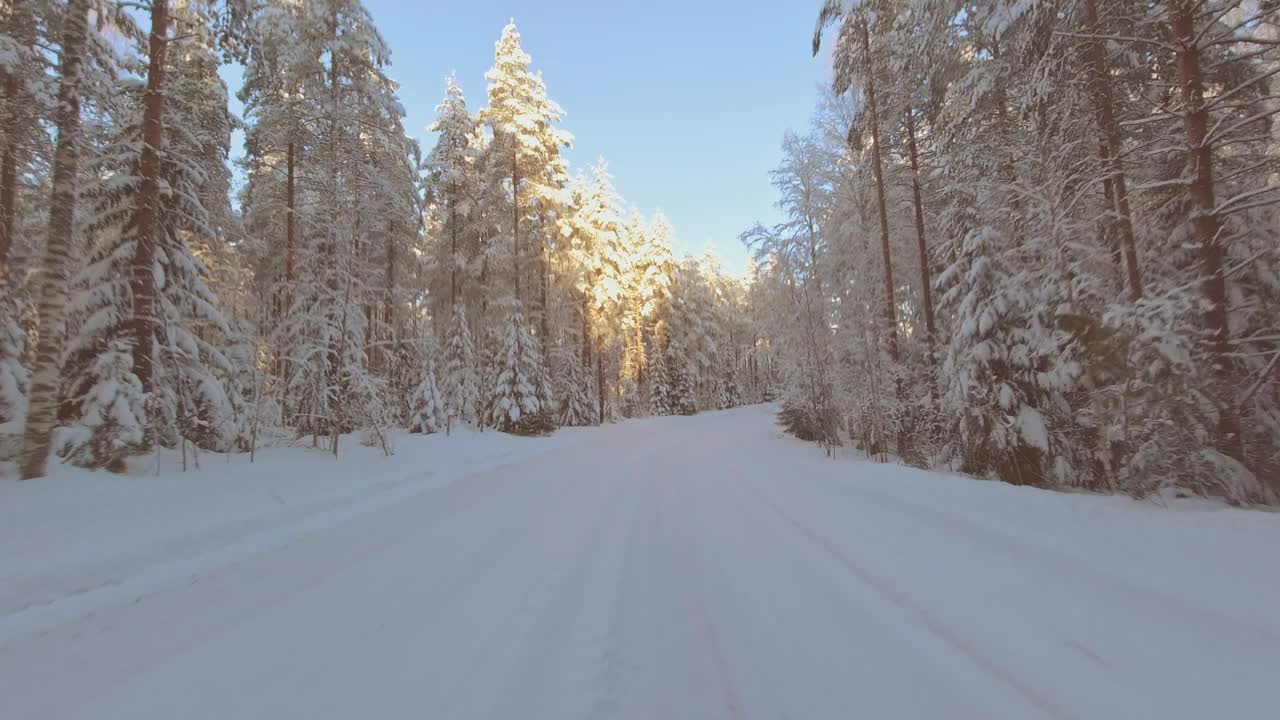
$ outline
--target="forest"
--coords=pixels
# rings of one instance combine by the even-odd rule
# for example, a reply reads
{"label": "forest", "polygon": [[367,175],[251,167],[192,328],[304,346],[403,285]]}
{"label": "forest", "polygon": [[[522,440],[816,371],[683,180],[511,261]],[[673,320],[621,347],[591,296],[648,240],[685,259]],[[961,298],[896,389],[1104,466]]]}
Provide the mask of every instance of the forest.
{"label": "forest", "polygon": [[[623,204],[604,162],[572,175],[561,152],[573,142],[513,23],[500,30],[484,108],[473,112],[453,78],[443,81],[433,147],[422,148],[406,134],[387,48],[366,9],[356,0],[185,2],[151,1],[142,13],[134,3],[79,0],[4,4],[4,163],[0,367],[0,425],[25,478],[45,475],[50,454],[79,466],[121,470],[127,459],[159,447],[250,453],[261,444],[299,441],[337,453],[346,433],[389,451],[388,427],[432,434],[462,424],[530,435],[648,414],[692,413],[763,398],[771,369],[753,350],[745,283],[723,272],[714,256],[676,259],[671,249],[672,227],[661,214],[646,218]],[[217,73],[224,62],[243,65],[243,87],[228,88]],[[234,130],[245,131],[245,159],[236,167],[229,161]],[[245,104],[243,119],[228,110],[231,91]],[[232,197],[234,173],[243,173],[243,188]]]}
{"label": "forest", "polygon": [[[391,52],[359,0],[2,0],[0,17],[0,460],[16,460],[22,478],[46,476],[50,461],[117,471],[158,448],[244,453],[291,442],[339,454],[344,436],[393,453],[392,429],[448,434],[461,425],[518,434],[778,401],[782,424],[799,438],[881,459],[1028,485],[1148,496],[1169,490],[1261,504],[1280,501],[1280,47],[1280,2],[1253,0],[815,0],[813,42],[794,51],[831,56],[832,82],[808,129],[787,135],[774,180],[784,221],[741,233],[754,258],[744,275],[726,270],[713,255],[677,257],[669,221],[632,210],[616,190],[606,164],[570,169],[572,134],[513,22],[500,30],[480,109],[446,78],[428,148],[410,137],[391,71]],[[218,72],[227,63],[243,68],[243,85],[229,88]],[[244,132],[244,158],[234,160],[233,135]]]}
{"label": "forest", "polygon": [[820,4],[813,49],[832,52],[833,85],[807,132],[789,135],[774,180],[786,221],[774,227],[757,226],[743,235],[758,260],[750,287],[754,323],[782,377],[783,418],[796,434],[832,446],[851,443],[871,455],[1039,487],[1078,488],[1145,496],[1166,490],[1218,496],[1238,502],[1275,502],[1280,485],[1280,227],[1276,204],[1280,166],[1280,3],[1262,0],[828,0]]}

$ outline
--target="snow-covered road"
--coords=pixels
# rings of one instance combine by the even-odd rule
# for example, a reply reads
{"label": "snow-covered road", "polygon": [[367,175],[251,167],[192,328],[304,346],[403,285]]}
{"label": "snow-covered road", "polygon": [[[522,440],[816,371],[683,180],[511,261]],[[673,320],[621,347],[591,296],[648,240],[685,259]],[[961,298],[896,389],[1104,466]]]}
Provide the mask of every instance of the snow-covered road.
{"label": "snow-covered road", "polygon": [[867,463],[825,460],[817,449],[780,436],[768,408],[748,408],[698,417],[655,419],[566,434],[547,449],[418,487],[396,484],[394,502],[368,500],[251,551],[196,554],[177,572],[128,577],[0,615],[0,718],[50,718],[457,718],[707,720],[718,718],[1213,718],[1269,716],[1280,703],[1280,573],[1274,560],[1280,541],[1280,516],[1199,505],[1165,509],[1121,499],[1054,494]]}

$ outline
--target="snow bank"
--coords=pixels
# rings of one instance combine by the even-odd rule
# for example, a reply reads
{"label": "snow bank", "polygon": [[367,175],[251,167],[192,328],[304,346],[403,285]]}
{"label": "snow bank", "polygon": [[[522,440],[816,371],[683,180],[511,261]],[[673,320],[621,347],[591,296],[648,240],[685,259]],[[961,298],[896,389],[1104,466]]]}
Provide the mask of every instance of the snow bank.
{"label": "snow bank", "polygon": [[90,593],[99,602],[105,589],[121,587],[120,595],[141,590],[137,585],[167,581],[172,573],[187,573],[284,543],[299,536],[466,476],[562,446],[572,434],[538,441],[499,434],[461,429],[450,437],[401,434],[395,438],[395,454],[386,458],[379,449],[361,446],[354,437],[343,438],[340,458],[316,449],[297,447],[263,449],[251,464],[248,454],[227,455],[210,453],[188,456],[188,470],[183,472],[180,454],[171,451],[134,460],[127,475],[91,471],[52,462],[49,478],[16,483],[14,466],[0,466],[0,618],[18,613],[48,615],[47,621],[26,619],[24,632],[84,609],[84,602],[67,602]]}

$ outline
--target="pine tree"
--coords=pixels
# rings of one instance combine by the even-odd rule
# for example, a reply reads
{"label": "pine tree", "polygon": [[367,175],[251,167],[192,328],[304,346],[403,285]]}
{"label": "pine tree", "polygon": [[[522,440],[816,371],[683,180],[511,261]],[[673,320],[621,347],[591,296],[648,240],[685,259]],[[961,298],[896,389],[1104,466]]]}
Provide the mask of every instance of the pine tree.
{"label": "pine tree", "polygon": [[412,433],[431,434],[447,427],[451,411],[446,409],[446,403],[437,384],[434,360],[428,358],[424,364],[422,379],[413,393],[412,412],[408,426]]}
{"label": "pine tree", "polygon": [[818,51],[823,27],[829,22],[840,21],[842,25],[835,50],[836,64],[836,85],[838,93],[858,81],[866,100],[865,116],[871,147],[871,163],[873,167],[881,244],[882,269],[884,274],[885,301],[882,306],[885,316],[885,328],[886,346],[891,360],[896,363],[899,358],[897,316],[890,239],[890,230],[886,196],[886,184],[877,90],[877,79],[880,71],[876,64],[882,53],[873,53],[871,43],[871,26],[884,20],[872,3],[847,4],[839,0],[827,0],[823,7],[813,45],[814,54]]}
{"label": "pine tree", "polygon": [[597,421],[597,410],[594,403],[593,386],[590,370],[582,361],[577,353],[567,348],[559,348],[552,353],[553,364],[558,370],[556,375],[560,380],[555,389],[555,396],[560,399],[560,412],[558,420],[560,425],[569,427],[594,425]]}
{"label": "pine tree", "polygon": [[112,340],[104,351],[96,355],[90,368],[92,383],[81,399],[82,412],[60,443],[57,453],[71,463],[82,467],[107,469],[117,473],[125,470],[125,458],[139,452],[146,442],[147,419],[145,397],[141,382],[132,371],[133,361],[131,348],[126,340]]}
{"label": "pine tree", "polygon": [[502,343],[493,359],[493,372],[495,380],[489,402],[489,424],[503,432],[520,432],[523,423],[538,415],[542,409],[537,392],[539,356],[534,340],[530,334],[519,302],[510,300]]}
{"label": "pine tree", "polygon": [[673,345],[669,347],[668,355],[666,361],[673,377],[670,405],[672,413],[682,415],[694,415],[699,411],[694,370],[690,369],[690,364],[678,347]]}
{"label": "pine tree", "polygon": [[731,351],[728,355],[721,374],[720,398],[719,409],[728,409],[740,406],[742,402],[742,397],[738,379],[738,372],[737,361]]}
{"label": "pine tree", "polygon": [[422,256],[417,147],[404,136],[395,84],[385,73],[390,54],[365,7],[354,0],[329,0],[301,5],[270,0],[254,18],[243,99],[253,124],[248,135],[250,177],[243,202],[248,230],[262,238],[257,249],[257,283],[266,297],[264,320],[277,361],[279,398],[286,408],[286,420],[300,434],[336,438],[362,424],[392,422],[399,411],[384,395],[403,379],[397,370],[413,317],[412,304],[424,289],[413,286],[423,275],[415,259]]}
{"label": "pine tree", "polygon": [[29,390],[29,377],[22,361],[27,337],[18,323],[19,312],[17,301],[9,292],[5,280],[0,279],[0,435],[14,434],[19,431],[26,412],[27,394]]}
{"label": "pine tree", "polygon": [[137,171],[138,181],[134,211],[133,251],[130,266],[130,285],[131,313],[126,327],[132,339],[133,369],[142,386],[145,395],[154,393],[155,363],[154,336],[157,323],[157,294],[155,266],[158,254],[161,193],[161,147],[164,141],[163,120],[166,91],[166,56],[169,43],[169,10],[167,0],[151,0],[147,79],[147,85],[142,104],[140,154]]}
{"label": "pine tree", "polygon": [[448,424],[451,429],[454,422],[478,423],[481,404],[479,380],[476,370],[476,355],[464,306],[458,303],[454,308],[447,338],[446,363],[443,379],[445,404],[448,409]]}
{"label": "pine tree", "polygon": [[673,414],[673,400],[674,390],[672,380],[672,375],[668,361],[668,354],[665,349],[655,354],[657,355],[651,370],[651,375],[653,379],[650,412],[656,416],[666,416]]}
{"label": "pine tree", "polygon": [[[278,322],[292,307],[291,292],[298,276],[304,239],[305,207],[311,199],[309,179],[314,169],[305,161],[316,148],[313,126],[306,121],[321,114],[320,94],[303,90],[322,71],[308,46],[299,4],[270,1],[259,3],[248,23],[248,40],[244,68],[244,83],[237,95],[245,107],[246,182],[241,201],[246,226],[254,242],[252,260],[256,289],[261,301],[255,315],[264,333],[274,335],[273,342],[286,341],[286,335],[273,333]],[[288,376],[287,360],[293,349],[276,345],[273,349],[280,359],[275,370]]]}
{"label": "pine tree", "polygon": [[956,437],[964,442],[967,469],[978,474],[992,469],[1019,484],[1040,484],[1043,453],[1050,452],[1050,435],[1041,409],[1043,381],[1038,381],[1042,359],[1034,354],[1047,344],[1036,336],[1037,324],[1026,322],[1036,307],[1035,291],[1012,270],[1000,254],[1009,241],[993,229],[979,229],[966,238],[959,261],[945,272],[941,281],[947,289],[942,304],[955,312],[957,329],[944,363],[944,376],[949,380],[948,405],[957,420]]}
{"label": "pine tree", "polygon": [[447,293],[440,294],[448,299],[451,310],[458,306],[464,282],[468,280],[468,270],[471,264],[467,244],[472,228],[470,224],[471,200],[475,193],[476,178],[472,147],[478,123],[467,109],[464,96],[453,75],[447,78],[445,100],[436,108],[437,118],[430,131],[439,133],[439,138],[427,160],[429,189],[442,205],[439,239],[441,265],[448,279]]}
{"label": "pine tree", "polygon": [[47,62],[43,48],[57,43],[45,28],[56,27],[60,5],[46,0],[29,0],[25,2],[6,3],[0,10],[0,282],[11,282],[15,247],[21,244],[19,220],[23,200],[20,191],[24,174],[34,171],[36,163],[45,160],[41,151],[45,140],[42,123],[51,119],[50,96],[45,68]]}
{"label": "pine tree", "polygon": [[266,386],[269,376],[261,372],[257,365],[258,342],[237,324],[233,324],[224,354],[228,364],[219,374],[218,379],[225,391],[231,413],[230,426],[227,432],[231,442],[230,449],[236,452],[254,452],[259,438],[274,436],[281,427],[280,409]]}
{"label": "pine tree", "polygon": [[[526,236],[558,205],[561,189],[567,181],[567,167],[559,151],[571,143],[571,135],[556,126],[563,115],[561,108],[548,98],[541,74],[530,71],[531,57],[521,48],[521,38],[513,20],[504,29],[496,44],[494,66],[485,74],[488,85],[488,106],[479,112],[479,120],[491,129],[493,139],[489,149],[491,170],[509,182],[513,294],[522,303],[522,276],[527,272],[521,257]],[[546,273],[545,248],[540,240],[535,249],[538,287],[543,291],[537,313],[544,319],[542,336],[546,336]]]}
{"label": "pine tree", "polygon": [[[156,149],[156,182],[167,190],[158,197],[147,260],[145,311],[139,311],[137,275],[130,275],[138,259],[146,179],[141,171],[147,156],[139,151],[146,117],[140,97],[123,98],[117,133],[100,153],[96,169],[105,180],[87,188],[95,219],[90,229],[97,240],[89,265],[77,276],[70,314],[76,320],[67,350],[62,420],[70,422],[93,410],[80,405],[88,389],[97,382],[93,358],[116,339],[128,338],[134,349],[134,371],[150,400],[149,439],[171,447],[186,439],[203,448],[223,450],[234,444],[233,408],[218,378],[231,370],[217,343],[229,336],[230,328],[207,284],[208,270],[191,248],[196,241],[206,248],[220,244],[222,232],[206,204],[226,196],[230,176],[207,168],[221,165],[230,145],[232,121],[226,109],[226,92],[216,75],[217,63],[207,46],[190,41],[184,51],[171,56],[166,72],[170,91],[163,98],[170,120]],[[147,350],[136,350],[138,322],[147,327]],[[137,363],[146,363],[147,371],[140,374]]]}
{"label": "pine tree", "polygon": [[[572,186],[573,210],[565,219],[571,255],[577,268],[576,289],[581,295],[582,341],[594,360],[597,421],[604,422],[609,385],[604,367],[610,363],[605,351],[610,339],[622,332],[622,319],[625,314],[626,254],[619,209],[621,202],[602,159],[596,165],[590,178],[579,176]],[[584,363],[589,353],[584,351]]]}

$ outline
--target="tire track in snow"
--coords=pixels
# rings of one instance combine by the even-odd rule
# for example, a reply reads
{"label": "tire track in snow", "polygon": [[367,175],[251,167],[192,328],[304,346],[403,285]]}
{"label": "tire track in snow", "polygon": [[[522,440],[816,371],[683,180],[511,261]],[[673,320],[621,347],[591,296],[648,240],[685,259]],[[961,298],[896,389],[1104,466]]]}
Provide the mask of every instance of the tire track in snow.
{"label": "tire track in snow", "polygon": [[884,494],[847,482],[829,483],[843,494],[874,505],[908,519],[936,533],[940,528],[952,535],[963,537],[982,547],[993,550],[1030,565],[1050,566],[1064,574],[1073,575],[1091,586],[1107,588],[1132,599],[1135,606],[1160,606],[1181,615],[1188,623],[1210,624],[1225,632],[1233,633],[1246,642],[1254,643],[1261,641],[1280,652],[1280,634],[1267,627],[1248,623],[1202,607],[1191,605],[1174,596],[1092,567],[1067,554],[1008,535],[990,527],[971,522],[953,514],[901,498]]}
{"label": "tire track in snow", "polygon": [[[481,592],[472,608],[502,618],[467,639],[458,678],[487,675],[502,679],[499,691],[478,692],[463,682],[455,683],[447,697],[437,703],[431,717],[583,717],[601,702],[600,668],[607,653],[608,633],[594,631],[609,624],[609,614],[616,614],[616,602],[600,579],[604,572],[620,572],[623,536],[632,503],[621,478],[584,473],[540,474],[537,462],[523,466],[520,471],[534,480],[508,478],[503,488],[521,487],[533,492],[540,512],[523,514],[531,532],[522,541],[508,546],[501,568],[488,568],[474,583],[483,589],[501,587],[517,606],[500,608]],[[603,453],[623,467],[643,466],[645,460],[662,452],[662,448],[641,447],[636,454],[624,436],[591,446],[592,453]],[[562,461],[552,456],[547,461],[553,465]]]}
{"label": "tire track in snow", "polygon": [[615,574],[612,585],[612,606],[596,677],[599,691],[588,713],[589,720],[606,720],[618,712],[620,705],[622,667],[623,597],[630,570],[634,565],[638,528],[638,498],[633,496],[629,501],[624,512],[623,526],[625,530],[617,566],[612,569]]}
{"label": "tire track in snow", "polygon": [[[707,589],[706,574],[702,572],[690,572],[691,568],[686,566],[678,582],[685,589],[684,598],[687,603],[686,611],[691,619],[693,628],[701,641],[701,646],[708,652],[718,691],[722,701],[721,708],[727,713],[729,718],[738,719],[743,717],[743,703],[732,677],[715,623],[707,608]],[[686,549],[686,557],[696,557],[701,564],[708,564],[698,551],[700,545],[691,541],[689,535],[694,523],[686,517],[681,527],[684,542],[679,544]],[[661,494],[669,503],[672,480],[670,476],[662,478]],[[679,506],[688,513],[689,503]]]}
{"label": "tire track in snow", "polygon": [[[180,660],[183,656],[276,610],[359,568],[403,542],[422,526],[403,519],[421,513],[421,503],[428,502],[427,513],[457,511],[486,496],[477,494],[466,484],[448,483],[396,502],[344,517],[342,522],[290,538],[278,546],[266,547],[223,565],[200,570],[121,602],[107,604],[0,647],[0,668],[12,663],[8,680],[14,680],[13,673],[33,676],[30,682],[17,682],[14,687],[37,688],[54,666],[74,681],[55,696],[35,693],[14,699],[19,709],[30,703],[30,712],[18,714],[22,717],[44,717],[40,704],[56,703],[70,709],[86,707],[103,694]],[[108,673],[88,673],[79,666],[45,657],[41,650],[51,648],[46,638],[77,648],[76,656],[111,655]],[[171,626],[157,634],[148,616],[173,617],[175,612],[193,612],[194,622]],[[112,636],[147,637],[113,650]]]}
{"label": "tire track in snow", "polygon": [[963,656],[991,677],[1007,687],[1047,717],[1056,720],[1077,720],[1077,716],[1021,679],[992,659],[978,651],[973,644],[940,622],[922,607],[912,601],[908,595],[854,561],[827,537],[817,532],[785,510],[753,484],[745,483],[756,498],[802,537],[834,560],[854,578],[915,621],[937,639]]}
{"label": "tire track in snow", "polygon": [[[550,448],[511,460],[509,450],[499,458],[480,461],[459,469],[457,475],[438,484],[421,485],[435,473],[412,471],[372,485],[349,497],[326,498],[305,504],[281,515],[256,518],[242,526],[228,526],[207,530],[197,543],[188,538],[177,539],[179,552],[168,552],[131,569],[54,596],[32,600],[0,614],[0,647],[28,636],[46,634],[59,627],[113,608],[136,603],[172,588],[193,583],[228,566],[305,541],[307,537],[405,503],[440,494],[458,484],[532,460],[554,450]],[[124,568],[137,563],[132,556],[116,561]],[[149,548],[142,553],[155,553]]]}
{"label": "tire track in snow", "polygon": [[[601,658],[590,656],[599,638],[593,636],[601,622],[599,615],[602,598],[600,578],[610,564],[616,565],[613,536],[622,525],[616,521],[625,499],[618,496],[616,487],[589,477],[578,477],[564,498],[572,498],[572,508],[562,509],[549,521],[565,529],[555,552],[541,555],[557,557],[562,561],[557,569],[543,568],[549,574],[537,607],[513,638],[524,650],[511,660],[505,694],[496,699],[492,717],[509,717],[536,712],[547,717],[570,717],[579,714],[562,705],[576,704],[575,691],[597,689],[589,681]],[[598,698],[593,697],[585,702],[589,710]]]}
{"label": "tire track in snow", "polygon": [[[559,478],[555,486],[542,486],[536,511],[520,513],[530,520],[528,529],[519,542],[507,542],[499,562],[486,568],[472,567],[473,576],[465,593],[450,599],[452,605],[477,613],[484,612],[497,621],[486,625],[482,634],[464,636],[466,643],[457,648],[459,656],[453,664],[458,682],[453,683],[452,691],[441,698],[426,717],[498,717],[497,708],[509,699],[502,694],[478,695],[465,679],[486,677],[518,678],[527,668],[508,652],[519,639],[526,638],[540,629],[537,623],[555,608],[548,604],[579,556],[544,552],[546,548],[559,549],[572,546],[573,529],[558,521],[558,500],[574,496],[582,478]],[[510,600],[501,611],[494,611],[495,597],[506,596]],[[536,562],[549,557],[560,560],[553,568]],[[521,484],[521,479],[506,479],[508,486]],[[480,711],[475,703],[483,703],[488,710]]]}

